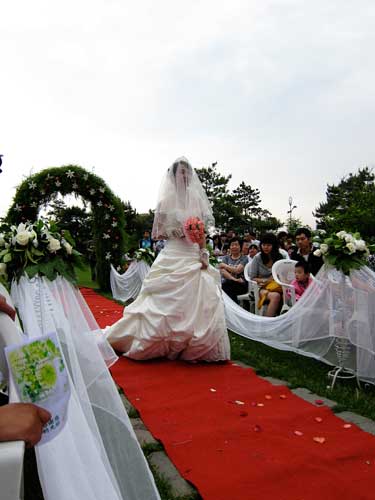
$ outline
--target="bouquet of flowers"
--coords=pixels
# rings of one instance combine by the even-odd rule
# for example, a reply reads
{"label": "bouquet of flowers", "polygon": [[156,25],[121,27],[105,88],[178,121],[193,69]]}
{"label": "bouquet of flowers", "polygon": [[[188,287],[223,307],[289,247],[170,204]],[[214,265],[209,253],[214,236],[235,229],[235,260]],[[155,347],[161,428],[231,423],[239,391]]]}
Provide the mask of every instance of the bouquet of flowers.
{"label": "bouquet of flowers", "polygon": [[184,231],[186,236],[192,243],[196,243],[200,244],[205,233],[205,229],[203,221],[196,217],[190,217],[185,221],[184,226]]}
{"label": "bouquet of flowers", "polygon": [[151,267],[156,257],[154,252],[151,249],[147,248],[142,248],[140,249],[139,249],[134,252],[134,256],[135,260],[140,261],[145,261]]}
{"label": "bouquet of flowers", "polygon": [[0,228],[0,278],[5,285],[10,284],[14,278],[18,280],[26,273],[30,279],[36,275],[45,276],[52,281],[60,274],[71,282],[76,283],[74,267],[82,267],[81,254],[73,248],[74,242],[69,231],[60,232],[58,226],[52,221],[40,220],[34,223],[22,223],[17,226],[4,224]]}
{"label": "bouquet of flowers", "polygon": [[319,249],[315,250],[314,255],[323,257],[324,261],[342,271],[345,275],[349,275],[351,270],[359,269],[361,267],[367,265],[367,259],[370,253],[370,247],[367,246],[365,241],[361,238],[359,233],[350,234],[345,231],[341,231],[332,235],[324,240],[324,243],[321,243]]}

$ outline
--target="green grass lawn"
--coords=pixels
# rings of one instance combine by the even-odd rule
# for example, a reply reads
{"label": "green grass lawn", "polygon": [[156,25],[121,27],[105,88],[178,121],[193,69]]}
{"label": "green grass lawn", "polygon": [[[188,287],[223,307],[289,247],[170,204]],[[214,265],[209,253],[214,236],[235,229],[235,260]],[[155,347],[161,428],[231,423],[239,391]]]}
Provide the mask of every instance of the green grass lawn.
{"label": "green grass lawn", "polygon": [[[326,374],[332,367],[313,359],[290,352],[277,350],[258,342],[249,340],[230,332],[230,337],[232,353],[232,359],[241,361],[253,367],[259,375],[275,377],[286,381],[291,388],[304,387],[321,396],[327,397],[339,403],[334,411],[341,411],[345,410],[352,411],[375,420],[375,387],[364,383],[359,391],[355,381],[337,381],[334,390],[327,388],[329,381]],[[77,270],[79,285],[94,288],[107,298],[112,298],[110,293],[99,291],[99,285],[95,282],[91,281],[90,268],[82,270]]]}
{"label": "green grass lawn", "polygon": [[259,375],[275,377],[286,381],[291,388],[304,387],[319,395],[324,396],[337,402],[336,411],[349,410],[375,420],[375,386],[361,383],[361,389],[359,390],[355,381],[337,381],[333,391],[328,388],[329,381],[327,377],[328,371],[332,368],[328,365],[307,357],[290,352],[277,350],[261,343],[246,339],[230,331],[230,337],[232,353],[232,359],[239,360],[253,367]]}

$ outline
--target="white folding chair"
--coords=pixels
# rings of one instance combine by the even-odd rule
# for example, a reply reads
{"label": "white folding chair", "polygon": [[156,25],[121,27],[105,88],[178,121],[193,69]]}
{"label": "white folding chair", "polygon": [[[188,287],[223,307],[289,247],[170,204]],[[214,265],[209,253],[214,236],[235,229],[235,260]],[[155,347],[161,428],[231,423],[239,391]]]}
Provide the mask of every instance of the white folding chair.
{"label": "white folding chair", "polygon": [[250,307],[250,311],[258,315],[263,315],[263,307],[260,311],[257,306],[259,299],[259,292],[260,288],[258,284],[254,281],[250,279],[250,275],[249,275],[251,263],[247,263],[244,269],[244,276],[248,284],[248,291],[244,294],[236,296],[241,306],[243,306],[244,301],[249,301]]}
{"label": "white folding chair", "polygon": [[279,284],[282,288],[283,292],[283,304],[281,309],[280,314],[282,314],[290,309],[296,302],[295,290],[294,286],[290,284],[295,277],[295,272],[294,272],[297,261],[289,259],[282,259],[275,262],[272,267],[272,275],[275,282]]}

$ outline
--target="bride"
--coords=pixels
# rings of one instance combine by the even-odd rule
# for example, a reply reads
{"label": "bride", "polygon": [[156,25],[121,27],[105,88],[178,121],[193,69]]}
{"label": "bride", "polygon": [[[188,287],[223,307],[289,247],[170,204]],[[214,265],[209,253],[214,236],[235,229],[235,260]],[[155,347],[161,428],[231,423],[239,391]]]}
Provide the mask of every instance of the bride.
{"label": "bride", "polygon": [[161,186],[153,225],[152,238],[168,240],[166,246],[158,256],[145,279],[140,293],[136,301],[126,307],[123,317],[108,329],[108,339],[112,346],[129,358],[141,360],[159,357],[177,358],[189,361],[216,361],[230,359],[230,347],[225,320],[219,272],[209,265],[204,234],[199,244],[193,243],[185,236],[183,228],[187,218],[196,217],[204,222],[206,230],[215,223],[209,202],[197,175],[185,157],[176,160],[166,173]]}

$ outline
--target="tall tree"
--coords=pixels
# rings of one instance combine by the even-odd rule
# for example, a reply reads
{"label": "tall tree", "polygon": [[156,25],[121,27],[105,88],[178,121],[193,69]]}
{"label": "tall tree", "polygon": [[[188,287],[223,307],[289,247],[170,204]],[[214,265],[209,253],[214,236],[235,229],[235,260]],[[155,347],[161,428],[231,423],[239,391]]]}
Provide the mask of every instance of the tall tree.
{"label": "tall tree", "polygon": [[222,175],[218,172],[216,167],[217,163],[213,163],[210,167],[205,167],[195,170],[200,180],[209,200],[213,203],[216,198],[224,197],[229,194],[228,185],[231,175],[227,176]]}
{"label": "tall tree", "polygon": [[328,232],[335,232],[341,230],[345,230],[353,232],[359,231],[364,239],[373,239],[375,235],[375,176],[371,169],[366,167],[359,169],[357,173],[351,173],[347,176],[341,179],[338,185],[327,185],[327,189],[326,193],[327,201],[319,204],[314,214],[317,220],[317,228],[324,229]]}
{"label": "tall tree", "polygon": [[231,175],[227,176],[220,174],[217,170],[217,164],[213,163],[210,167],[204,167],[196,170],[196,171],[209,200],[212,204],[213,214],[215,218],[216,226],[221,229],[228,228],[240,214],[233,197],[230,193],[228,188],[228,184],[231,178]]}
{"label": "tall tree", "polygon": [[237,206],[240,208],[241,214],[247,218],[251,218],[257,215],[261,200],[260,196],[260,192],[258,188],[253,189],[251,186],[246,184],[242,181],[238,187],[232,191],[235,198]]}
{"label": "tall tree", "polygon": [[77,250],[85,254],[89,243],[93,237],[93,225],[92,214],[84,208],[77,206],[72,206],[68,207],[63,200],[55,199],[51,204],[47,215],[54,218],[62,230],[68,230],[75,241]]}

